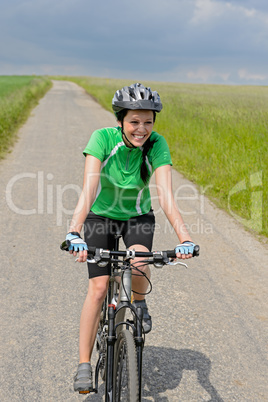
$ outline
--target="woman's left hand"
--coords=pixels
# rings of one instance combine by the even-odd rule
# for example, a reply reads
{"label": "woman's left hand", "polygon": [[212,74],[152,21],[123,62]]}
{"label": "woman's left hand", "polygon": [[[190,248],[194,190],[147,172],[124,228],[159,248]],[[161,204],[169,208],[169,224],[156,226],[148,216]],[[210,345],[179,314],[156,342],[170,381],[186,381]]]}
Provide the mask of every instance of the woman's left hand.
{"label": "woman's left hand", "polygon": [[193,256],[195,244],[193,242],[189,241],[184,241],[183,243],[176,246],[175,250],[177,258],[186,259],[190,258]]}

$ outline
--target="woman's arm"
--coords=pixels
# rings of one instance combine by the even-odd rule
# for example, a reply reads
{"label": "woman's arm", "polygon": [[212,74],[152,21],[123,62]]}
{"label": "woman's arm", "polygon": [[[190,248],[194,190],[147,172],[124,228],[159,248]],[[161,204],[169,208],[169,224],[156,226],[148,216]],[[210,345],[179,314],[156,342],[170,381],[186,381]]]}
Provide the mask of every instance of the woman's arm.
{"label": "woman's arm", "polygon": [[155,170],[155,175],[158,195],[159,203],[170,223],[174,229],[181,243],[185,241],[192,241],[191,237],[188,232],[174,199],[172,187],[171,165],[166,165],[160,167]]}
{"label": "woman's arm", "polygon": [[85,220],[95,199],[98,186],[99,182],[101,166],[101,161],[95,157],[91,155],[87,155],[86,157],[84,175],[83,188],[72,218],[69,230],[69,232],[76,232],[80,233]]}
{"label": "woman's arm", "polygon": [[[87,155],[85,165],[83,187],[82,192],[80,196],[71,221],[69,232],[76,232],[80,233],[85,220],[95,199],[99,182],[100,176],[101,165],[101,161],[95,157],[91,155]],[[78,262],[85,262],[87,258],[87,250],[82,250],[84,251],[79,251]],[[78,252],[74,251],[69,252],[75,256],[76,256]]]}

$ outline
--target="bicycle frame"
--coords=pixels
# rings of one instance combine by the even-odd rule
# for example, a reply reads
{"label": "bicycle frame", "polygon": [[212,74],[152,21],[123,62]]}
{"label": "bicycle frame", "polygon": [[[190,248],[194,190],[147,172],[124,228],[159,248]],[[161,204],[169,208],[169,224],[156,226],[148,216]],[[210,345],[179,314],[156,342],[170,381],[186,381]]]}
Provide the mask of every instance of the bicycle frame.
{"label": "bicycle frame", "polygon": [[[118,275],[118,265],[116,262],[112,262],[112,275],[110,279],[108,294],[108,301],[109,303],[107,307],[108,315],[108,333],[107,340],[106,363],[105,401],[110,402],[114,401],[114,386],[113,382],[114,374],[114,357],[116,354],[116,341],[118,338],[120,332],[125,325],[127,328],[131,327],[136,347],[138,366],[139,394],[139,400],[141,400],[142,363],[142,351],[144,342],[142,334],[142,323],[143,313],[141,308],[135,309],[131,304],[131,298],[132,270],[126,259],[126,265],[121,266],[121,280],[119,284],[115,277]],[[125,320],[125,313],[127,309],[131,310],[134,317],[134,321]],[[115,236],[115,251],[118,250],[120,236]],[[113,300],[119,287],[118,301]],[[99,369],[99,364],[97,364],[96,371],[96,378],[97,380]]]}
{"label": "bicycle frame", "polygon": [[[106,303],[104,322],[108,324],[108,332],[106,346],[106,371],[105,402],[114,402],[115,392],[113,383],[115,364],[116,342],[119,336],[126,332],[124,326],[127,330],[131,329],[134,338],[133,349],[134,351],[134,342],[136,348],[137,360],[135,359],[137,363],[139,394],[139,401],[141,401],[142,363],[142,353],[144,342],[142,324],[143,314],[142,307],[134,308],[131,303],[131,289],[132,275],[130,261],[136,257],[141,257],[146,258],[145,263],[152,264],[157,268],[161,268],[165,265],[181,265],[187,267],[186,263],[180,262],[171,262],[176,256],[175,250],[170,250],[154,252],[136,252],[133,250],[119,251],[119,241],[120,235],[115,234],[115,247],[114,251],[99,249],[95,247],[89,247],[89,254],[93,253],[94,259],[88,259],[88,262],[100,263],[100,266],[109,262],[112,264],[112,274],[109,285],[108,294],[108,307]],[[102,363],[103,354],[100,353],[95,372],[95,389],[91,391],[98,393],[98,379],[100,367]],[[117,260],[117,257],[124,257],[126,262],[120,265],[121,275],[120,286],[115,278],[118,274],[119,267],[118,262],[123,260]],[[125,320],[125,312],[127,309],[131,311],[134,318],[134,321]],[[71,243],[67,240],[62,243],[61,249],[68,251]],[[200,248],[197,244],[194,248],[193,257],[199,255]],[[117,301],[113,301],[113,296],[116,295],[119,287],[119,293]],[[106,340],[106,332],[104,338]],[[123,329],[124,331],[120,334]]]}

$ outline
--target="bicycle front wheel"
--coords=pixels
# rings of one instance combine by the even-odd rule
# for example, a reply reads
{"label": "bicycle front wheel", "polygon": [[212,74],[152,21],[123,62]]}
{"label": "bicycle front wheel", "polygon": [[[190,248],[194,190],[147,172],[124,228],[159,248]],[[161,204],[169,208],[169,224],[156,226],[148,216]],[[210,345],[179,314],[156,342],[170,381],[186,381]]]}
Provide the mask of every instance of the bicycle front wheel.
{"label": "bicycle front wheel", "polygon": [[106,319],[107,313],[107,296],[103,303],[98,328],[96,340],[96,347],[99,354],[99,361],[98,359],[99,367],[99,372],[101,377],[103,381],[105,381],[106,369],[106,365],[107,343],[107,338],[108,332],[107,317]]}
{"label": "bicycle front wheel", "polygon": [[137,362],[136,349],[132,333],[126,329],[119,333],[117,344],[117,350],[115,358],[114,380],[115,402],[135,402],[139,401],[138,378]]}

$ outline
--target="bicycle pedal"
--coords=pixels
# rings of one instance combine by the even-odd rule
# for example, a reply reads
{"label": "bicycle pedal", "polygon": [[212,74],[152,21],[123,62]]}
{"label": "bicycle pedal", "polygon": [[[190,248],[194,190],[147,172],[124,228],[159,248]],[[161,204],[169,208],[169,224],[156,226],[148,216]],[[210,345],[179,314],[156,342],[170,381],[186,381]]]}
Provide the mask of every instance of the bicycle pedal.
{"label": "bicycle pedal", "polygon": [[85,394],[94,393],[98,393],[98,391],[95,387],[94,389],[82,391],[79,391],[79,394]]}

